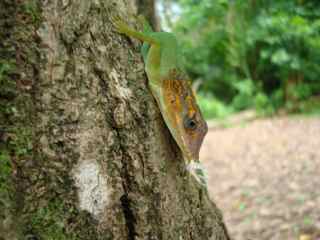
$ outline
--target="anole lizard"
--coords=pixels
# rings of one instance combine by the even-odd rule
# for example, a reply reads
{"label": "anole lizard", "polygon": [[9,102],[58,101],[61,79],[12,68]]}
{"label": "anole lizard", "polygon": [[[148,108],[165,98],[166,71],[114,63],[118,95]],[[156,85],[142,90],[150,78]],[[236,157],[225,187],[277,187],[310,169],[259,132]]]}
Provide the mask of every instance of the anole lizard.
{"label": "anole lizard", "polygon": [[141,40],[143,43],[141,50],[145,64],[145,69],[147,74],[149,87],[157,103],[164,120],[172,135],[182,152],[189,171],[195,173],[195,176],[200,183],[205,184],[205,177],[199,166],[199,151],[204,138],[208,130],[207,125],[203,118],[199,108],[187,77],[180,67],[180,60],[178,54],[178,45],[177,40],[174,34],[166,32],[153,32],[149,24],[145,20],[143,32],[139,32],[131,28],[119,19],[113,19],[113,23],[119,33]]}

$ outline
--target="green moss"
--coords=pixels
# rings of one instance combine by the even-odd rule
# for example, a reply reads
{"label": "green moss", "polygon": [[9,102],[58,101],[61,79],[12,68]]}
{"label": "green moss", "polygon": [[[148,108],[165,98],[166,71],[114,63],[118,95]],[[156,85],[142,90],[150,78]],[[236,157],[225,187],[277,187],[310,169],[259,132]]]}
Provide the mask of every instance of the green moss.
{"label": "green moss", "polygon": [[[39,41],[35,33],[42,20],[41,8],[39,8],[40,1],[35,0],[17,1],[6,0],[0,3],[0,18],[6,23],[0,26],[0,168],[0,239],[44,239],[48,240],[83,239],[113,239],[111,232],[101,233],[96,230],[97,223],[88,212],[77,210],[77,198],[75,189],[70,178],[68,169],[72,168],[68,163],[44,154],[39,143],[39,135],[44,133],[37,127],[39,122],[37,111],[37,89],[34,84],[38,82],[38,73],[41,69],[39,65],[40,58]],[[14,231],[16,237],[6,237]],[[8,219],[13,223],[5,226],[4,222],[8,223]],[[4,230],[9,232],[3,237]],[[73,158],[70,153],[69,158]]]}
{"label": "green moss", "polygon": [[22,6],[25,13],[30,16],[33,23],[36,23],[40,22],[41,18],[41,17],[38,4],[39,4],[39,1],[33,0],[27,0],[29,1],[25,1]]}
{"label": "green moss", "polygon": [[[10,187],[11,185],[10,177],[11,173],[11,170],[10,157],[8,152],[4,150],[3,149],[0,153],[0,202],[0,210],[1,208],[5,209],[8,205],[10,199],[10,195],[9,194],[11,191]],[[0,212],[0,220],[2,220],[6,217],[2,215],[5,212],[1,211]]]}
{"label": "green moss", "polygon": [[0,59],[0,98],[3,98],[1,102],[0,103],[0,123],[1,123],[5,120],[5,116],[12,114],[12,108],[13,104],[9,101],[16,96],[16,82],[10,77],[14,72],[16,67],[15,62],[14,60]]}
{"label": "green moss", "polygon": [[[14,121],[13,119],[16,111],[15,104],[13,100],[16,95],[16,81],[11,76],[15,73],[16,67],[16,63],[12,53],[12,49],[11,49],[7,39],[3,39],[2,43],[0,47],[7,47],[6,49],[2,48],[0,51],[1,58],[0,59],[0,229],[7,232],[10,229],[5,228],[3,224],[6,221],[11,218],[9,213],[12,209],[12,200],[14,192],[12,177],[12,165],[11,154],[16,151],[15,147],[10,144],[19,137],[14,137],[12,126]],[[0,34],[0,38],[2,39],[4,35]]]}
{"label": "green moss", "polygon": [[16,64],[14,60],[13,59],[11,60],[0,59],[0,83],[6,83],[7,80],[8,82],[8,75],[11,73],[13,73],[16,67]]}
{"label": "green moss", "polygon": [[5,187],[3,184],[10,175],[11,173],[10,157],[8,151],[4,150],[3,149],[0,153],[0,166],[1,164],[0,173],[0,191],[1,191],[6,188]]}
{"label": "green moss", "polygon": [[27,224],[24,223],[23,236],[33,236],[38,239],[55,240],[71,240],[75,239],[80,240],[85,240],[89,239],[94,240],[99,239],[110,239],[106,238],[111,234],[105,233],[103,238],[98,238],[97,233],[95,228],[96,224],[89,213],[85,211],[79,211],[75,205],[75,199],[67,199],[66,196],[61,195],[48,200],[43,197],[40,202],[41,206],[38,206],[35,211],[27,213]]}
{"label": "green moss", "polygon": [[[29,0],[19,3],[7,1],[0,4],[0,12],[6,13],[0,18],[7,23],[1,25],[0,38],[0,233],[7,232],[3,239],[14,239],[8,236],[13,232],[22,239],[45,239],[63,240],[68,239],[96,239],[97,234],[90,215],[76,209],[76,201],[70,189],[64,192],[65,184],[69,188],[71,184],[66,182],[60,183],[57,179],[62,179],[64,172],[46,172],[43,165],[37,166],[40,161],[49,163],[38,152],[34,144],[35,136],[34,129],[35,119],[32,91],[25,89],[23,79],[33,79],[33,68],[38,59],[38,49],[37,42],[33,33],[40,21],[39,1]],[[12,45],[16,41],[23,47],[18,47],[20,55],[28,56],[19,60],[19,69],[16,69],[16,48]],[[18,23],[12,16],[20,15]],[[39,192],[45,188],[44,194]],[[4,222],[11,222],[5,226]]]}
{"label": "green moss", "polygon": [[13,133],[12,137],[15,139],[10,142],[10,149],[12,149],[17,157],[24,157],[29,156],[31,155],[33,146],[32,145],[32,138],[33,138],[32,134],[31,129],[27,128],[28,127],[25,128],[21,126],[22,127],[17,127],[13,129],[12,133]]}
{"label": "green moss", "polygon": [[38,238],[42,239],[51,240],[67,240],[77,239],[72,234],[68,234],[64,231],[66,229],[64,216],[66,215],[64,206],[62,202],[55,200],[56,201],[49,202],[49,204],[43,207],[37,209],[35,213],[31,217],[31,223],[29,231],[29,234],[35,234]]}

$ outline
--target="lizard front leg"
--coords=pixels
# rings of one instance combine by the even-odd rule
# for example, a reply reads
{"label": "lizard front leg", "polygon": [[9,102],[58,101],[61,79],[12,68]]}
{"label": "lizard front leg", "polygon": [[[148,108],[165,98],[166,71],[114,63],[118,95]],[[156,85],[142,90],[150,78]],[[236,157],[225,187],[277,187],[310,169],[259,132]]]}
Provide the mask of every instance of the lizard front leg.
{"label": "lizard front leg", "polygon": [[151,45],[155,45],[159,44],[158,40],[155,38],[146,33],[140,32],[135,30],[131,28],[124,22],[119,18],[115,17],[112,20],[112,22],[118,32],[134,38],[138,39],[143,42],[146,42]]}
{"label": "lizard front leg", "polygon": [[159,97],[153,92],[159,88],[160,84],[160,71],[161,49],[161,45],[159,40],[155,36],[151,36],[152,32],[140,32],[133,29],[128,26],[128,25],[118,18],[114,18],[112,21],[117,31],[130,37],[137,39],[150,45],[149,49],[147,51],[147,55],[144,59],[145,63],[145,67],[148,77],[150,87],[155,98]]}

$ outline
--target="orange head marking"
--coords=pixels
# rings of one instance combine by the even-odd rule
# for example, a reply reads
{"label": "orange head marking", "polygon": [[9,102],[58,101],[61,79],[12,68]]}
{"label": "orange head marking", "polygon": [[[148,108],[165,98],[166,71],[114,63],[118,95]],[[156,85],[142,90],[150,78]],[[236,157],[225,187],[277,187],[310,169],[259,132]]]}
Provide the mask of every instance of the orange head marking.
{"label": "orange head marking", "polygon": [[164,106],[161,110],[165,121],[171,132],[175,140],[179,146],[187,160],[199,160],[199,154],[200,148],[207,131],[207,125],[203,118],[190,85],[186,80],[177,78],[164,80],[162,87]]}

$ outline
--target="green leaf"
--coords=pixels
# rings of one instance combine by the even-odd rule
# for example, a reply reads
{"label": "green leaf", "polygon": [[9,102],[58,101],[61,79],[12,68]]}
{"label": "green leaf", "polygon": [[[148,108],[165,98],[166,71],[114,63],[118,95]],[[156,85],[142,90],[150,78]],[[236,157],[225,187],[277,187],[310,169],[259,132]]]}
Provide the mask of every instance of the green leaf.
{"label": "green leaf", "polygon": [[290,59],[290,56],[285,49],[282,48],[282,49],[277,50],[276,52],[272,54],[271,60],[274,64],[281,65],[288,63]]}

